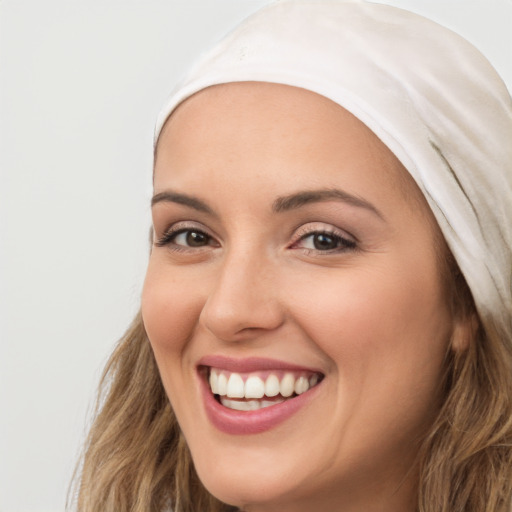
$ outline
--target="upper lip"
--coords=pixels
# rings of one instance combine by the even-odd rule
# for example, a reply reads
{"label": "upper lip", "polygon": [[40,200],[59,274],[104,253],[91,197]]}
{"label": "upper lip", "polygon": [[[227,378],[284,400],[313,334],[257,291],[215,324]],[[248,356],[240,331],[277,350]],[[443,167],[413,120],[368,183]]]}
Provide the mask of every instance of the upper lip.
{"label": "upper lip", "polygon": [[274,359],[257,357],[241,358],[234,358],[221,355],[209,355],[201,358],[198,363],[198,367],[204,366],[222,369],[230,372],[243,373],[254,372],[264,370],[278,370],[301,371],[308,371],[318,373],[323,373],[318,369]]}

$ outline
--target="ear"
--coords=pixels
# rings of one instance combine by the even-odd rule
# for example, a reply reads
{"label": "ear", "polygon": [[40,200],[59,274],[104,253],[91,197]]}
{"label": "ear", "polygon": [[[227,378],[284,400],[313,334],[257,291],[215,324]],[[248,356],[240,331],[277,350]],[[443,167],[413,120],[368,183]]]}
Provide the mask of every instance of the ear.
{"label": "ear", "polygon": [[454,323],[451,340],[451,347],[453,351],[458,352],[466,351],[472,342],[476,337],[480,323],[476,312],[472,312],[454,319]]}

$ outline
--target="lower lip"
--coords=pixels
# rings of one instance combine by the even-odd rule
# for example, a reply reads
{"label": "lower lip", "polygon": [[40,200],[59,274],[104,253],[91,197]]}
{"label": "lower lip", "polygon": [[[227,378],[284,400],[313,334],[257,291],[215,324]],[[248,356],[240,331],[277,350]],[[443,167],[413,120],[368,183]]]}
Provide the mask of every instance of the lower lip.
{"label": "lower lip", "polygon": [[275,427],[289,418],[310,402],[314,398],[321,383],[312,388],[306,392],[293,398],[277,404],[254,411],[240,411],[227,408],[218,402],[213,395],[204,377],[199,376],[201,383],[202,392],[207,415],[212,424],[218,429],[223,432],[234,435],[245,435],[262,433]]}

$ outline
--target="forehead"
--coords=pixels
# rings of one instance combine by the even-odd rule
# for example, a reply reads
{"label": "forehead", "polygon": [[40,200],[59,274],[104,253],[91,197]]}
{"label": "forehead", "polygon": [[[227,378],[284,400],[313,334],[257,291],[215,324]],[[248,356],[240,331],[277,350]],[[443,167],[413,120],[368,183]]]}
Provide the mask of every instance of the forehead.
{"label": "forehead", "polygon": [[160,136],[158,147],[162,139],[177,125],[183,135],[189,127],[197,138],[205,133],[210,137],[209,129],[213,126],[216,133],[220,136],[231,128],[235,128],[238,136],[252,132],[250,128],[268,124],[264,133],[250,133],[259,139],[266,134],[266,142],[269,142],[272,136],[284,136],[279,131],[284,121],[300,126],[305,138],[315,131],[320,131],[325,138],[329,139],[333,136],[356,137],[367,144],[368,148],[381,146],[384,151],[390,152],[365,125],[342,107],[325,97],[305,89],[279,84],[259,82],[235,82],[208,87],[194,94],[178,106],[167,121]]}
{"label": "forehead", "polygon": [[318,164],[310,172],[315,173],[331,155],[332,151],[339,151],[340,158],[356,160],[363,166],[378,167],[378,171],[399,190],[405,201],[416,209],[430,211],[425,199],[411,176],[395,156],[367,126],[345,109],[329,99],[308,90],[280,84],[257,82],[237,82],[212,86],[198,92],[179,105],[164,125],[155,151],[155,176],[157,185],[161,169],[177,169],[175,162],[193,158],[192,167],[197,169],[197,160],[202,154],[206,159],[221,152],[225,158],[236,150],[237,145],[244,148],[248,159],[254,156],[248,152],[249,147],[260,159],[265,155],[285,154],[291,166],[298,163],[289,161],[295,157],[303,159],[305,153]]}

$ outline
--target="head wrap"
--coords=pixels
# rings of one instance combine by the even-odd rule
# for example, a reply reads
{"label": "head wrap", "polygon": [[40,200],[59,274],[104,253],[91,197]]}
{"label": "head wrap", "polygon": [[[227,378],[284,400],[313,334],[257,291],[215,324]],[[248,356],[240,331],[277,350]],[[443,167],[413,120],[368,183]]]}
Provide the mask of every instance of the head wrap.
{"label": "head wrap", "polygon": [[473,46],[453,32],[425,18],[401,9],[359,0],[281,0],[266,7],[250,17],[205,55],[173,93],[158,117],[155,135],[155,143],[165,121],[179,103],[205,87],[228,82],[257,81],[285,84],[313,91],[328,98],[348,110],[369,127],[399,159],[412,176],[427,200],[474,297],[480,316],[493,319],[507,334],[512,334],[512,102],[505,85],[490,64]]}

